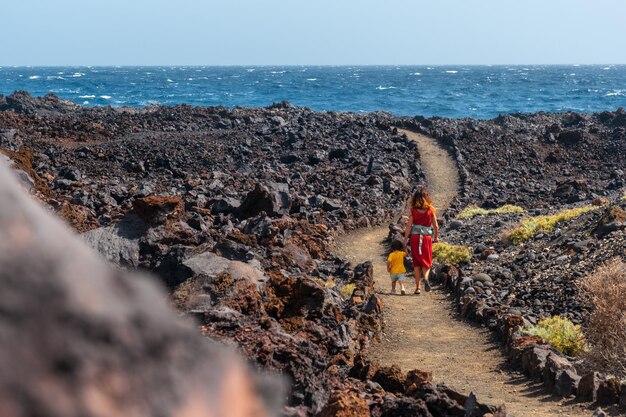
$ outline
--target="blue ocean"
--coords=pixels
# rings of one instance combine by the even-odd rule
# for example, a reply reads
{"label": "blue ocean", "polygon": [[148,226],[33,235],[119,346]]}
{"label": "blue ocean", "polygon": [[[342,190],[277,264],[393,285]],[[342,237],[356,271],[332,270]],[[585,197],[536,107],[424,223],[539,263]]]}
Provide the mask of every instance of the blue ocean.
{"label": "blue ocean", "polygon": [[507,113],[544,111],[559,112],[566,111],[589,112],[611,110],[626,106],[626,65],[577,66],[350,66],[244,67],[0,67],[0,93],[6,95],[18,89],[29,91],[33,95],[43,95],[51,92],[85,106],[146,106],[152,104],[173,105],[183,103],[205,106],[266,106],[283,100],[317,110],[350,111],[359,112],[384,111],[399,115],[411,115],[488,118]]}

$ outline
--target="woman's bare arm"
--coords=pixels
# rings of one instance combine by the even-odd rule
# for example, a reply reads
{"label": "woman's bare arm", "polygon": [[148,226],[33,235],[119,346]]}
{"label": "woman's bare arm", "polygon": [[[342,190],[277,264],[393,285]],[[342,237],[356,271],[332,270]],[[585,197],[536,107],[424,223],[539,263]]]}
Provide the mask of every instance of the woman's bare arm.
{"label": "woman's bare arm", "polygon": [[405,252],[407,252],[407,244],[411,229],[413,221],[412,220],[412,212],[409,216],[406,227],[405,231],[404,242],[403,241]]}
{"label": "woman's bare arm", "polygon": [[433,221],[434,237],[433,235],[434,242],[438,242],[439,238],[439,228],[436,213],[433,213]]}

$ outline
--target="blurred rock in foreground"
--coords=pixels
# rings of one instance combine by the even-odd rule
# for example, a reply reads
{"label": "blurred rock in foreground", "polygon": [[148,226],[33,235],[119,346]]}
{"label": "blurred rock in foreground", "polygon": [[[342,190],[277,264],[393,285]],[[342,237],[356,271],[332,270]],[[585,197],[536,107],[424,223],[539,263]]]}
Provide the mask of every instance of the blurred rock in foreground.
{"label": "blurred rock in foreground", "polygon": [[166,295],[143,277],[112,270],[56,219],[49,215],[21,190],[3,160],[0,165],[0,342],[0,417],[45,416],[49,417],[132,416],[262,416],[268,414],[256,393],[255,383],[245,366],[235,355],[201,338],[190,324],[178,318],[166,304]]}

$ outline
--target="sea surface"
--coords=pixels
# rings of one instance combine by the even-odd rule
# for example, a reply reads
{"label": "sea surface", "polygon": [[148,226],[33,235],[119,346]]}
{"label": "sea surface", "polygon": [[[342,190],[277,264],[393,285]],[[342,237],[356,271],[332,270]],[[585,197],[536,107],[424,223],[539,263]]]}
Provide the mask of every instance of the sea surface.
{"label": "sea surface", "polygon": [[611,110],[626,106],[626,65],[564,66],[398,66],[301,66],[279,67],[260,66],[230,67],[0,67],[0,94],[9,94],[15,90],[26,90],[34,95],[43,95],[51,92],[85,106],[146,106],[152,104],[173,105],[183,103],[206,106],[266,106],[283,100],[317,110],[350,111],[359,112],[384,111],[399,115],[411,115],[488,118],[507,113],[545,111],[558,112],[568,111],[589,112]]}

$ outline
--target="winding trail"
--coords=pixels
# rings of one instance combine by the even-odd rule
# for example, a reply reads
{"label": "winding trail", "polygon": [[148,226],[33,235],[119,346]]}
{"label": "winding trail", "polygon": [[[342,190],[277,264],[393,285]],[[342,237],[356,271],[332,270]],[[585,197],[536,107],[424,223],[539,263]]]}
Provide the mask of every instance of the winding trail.
{"label": "winding trail", "polygon": [[[389,295],[390,285],[386,267],[386,249],[383,243],[388,231],[387,227],[358,230],[340,237],[338,241],[338,253],[355,264],[368,260],[373,261],[375,285],[384,302],[384,320],[385,330],[381,342],[371,347],[369,351],[369,358],[382,365],[398,364],[404,372],[414,368],[432,371],[435,381],[445,383],[467,394],[472,390],[481,402],[493,405],[506,404],[508,410],[514,417],[541,416],[588,416],[592,413],[580,404],[573,404],[568,400],[555,400],[545,393],[541,384],[531,382],[521,374],[510,370],[498,344],[488,330],[470,324],[456,317],[452,307],[451,299],[447,292],[436,288],[432,292],[419,295]],[[409,131],[399,130],[417,143],[429,190],[440,213],[446,208],[458,192],[459,180],[456,164],[448,152],[439,146],[435,140]],[[410,294],[415,287],[411,279],[405,283]],[[445,241],[445,229],[441,237]]]}

